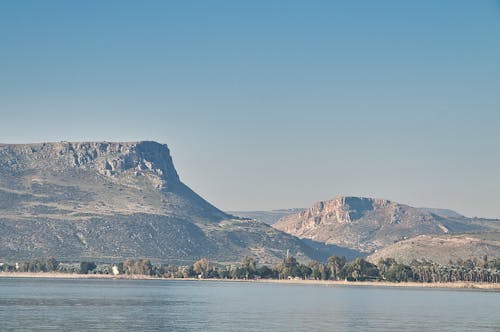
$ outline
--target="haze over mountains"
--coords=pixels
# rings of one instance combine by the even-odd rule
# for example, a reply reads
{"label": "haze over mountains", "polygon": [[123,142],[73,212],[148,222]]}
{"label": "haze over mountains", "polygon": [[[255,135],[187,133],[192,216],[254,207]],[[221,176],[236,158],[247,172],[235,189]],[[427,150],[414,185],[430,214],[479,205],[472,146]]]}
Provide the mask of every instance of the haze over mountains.
{"label": "haze over mountains", "polygon": [[12,145],[0,144],[0,256],[4,259],[16,259],[53,256],[59,259],[77,260],[86,259],[107,260],[144,257],[162,261],[175,260],[179,262],[190,261],[203,257],[219,261],[238,261],[245,255],[253,256],[264,262],[275,262],[286,254],[286,250],[302,259],[325,259],[333,250],[351,257],[356,252],[331,246],[324,252],[317,248],[312,248],[297,238],[277,230],[262,222],[238,219],[218,209],[206,201],[181,182],[175,169],[167,146],[154,142],[82,142],[78,143],[61,142],[51,143]]}
{"label": "haze over mountains", "polygon": [[292,208],[290,209],[282,209],[266,211],[228,211],[230,214],[244,218],[248,218],[257,220],[262,221],[270,225],[274,224],[278,221],[285,216],[293,214],[300,212],[304,210],[303,208]]}

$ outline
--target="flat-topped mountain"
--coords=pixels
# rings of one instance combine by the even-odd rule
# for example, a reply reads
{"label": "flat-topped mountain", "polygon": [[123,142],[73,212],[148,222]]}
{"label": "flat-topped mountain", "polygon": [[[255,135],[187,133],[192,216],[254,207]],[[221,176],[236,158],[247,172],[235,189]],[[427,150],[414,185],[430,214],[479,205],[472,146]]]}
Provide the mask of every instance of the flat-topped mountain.
{"label": "flat-topped mountain", "polygon": [[[307,245],[297,238],[277,230],[259,221],[242,220],[221,211],[200,197],[181,181],[173,164],[167,145],[146,141],[142,142],[87,142],[73,143],[67,142],[13,145],[0,143],[0,259],[21,259],[52,256],[59,259],[76,260],[86,259],[107,260],[144,257],[162,261],[188,262],[203,257],[220,261],[238,261],[245,255],[253,256],[263,262],[273,262],[281,258],[289,250],[293,254],[303,258],[325,259],[326,252]],[[329,250],[338,248],[330,245]]]}
{"label": "flat-topped mountain", "polygon": [[421,209],[383,199],[338,196],[330,200],[318,202],[308,209],[296,214],[285,216],[272,226],[278,229],[301,238],[305,238],[320,242],[342,246],[366,252],[371,252],[400,240],[423,234],[441,234],[485,231],[497,228],[500,224],[494,221],[471,219],[448,211],[437,214],[431,209]]}
{"label": "flat-topped mountain", "polygon": [[16,216],[29,213],[38,216],[54,216],[56,210],[69,212],[60,214],[65,217],[85,214],[100,215],[139,213],[150,213],[207,221],[217,221],[229,218],[227,214],[219,210],[200,197],[181,182],[175,169],[167,146],[154,142],[131,142],[127,143],[89,142],[77,143],[61,142],[51,143],[12,145],[0,144],[0,197],[4,202],[9,199],[10,203],[2,207],[2,216]]}

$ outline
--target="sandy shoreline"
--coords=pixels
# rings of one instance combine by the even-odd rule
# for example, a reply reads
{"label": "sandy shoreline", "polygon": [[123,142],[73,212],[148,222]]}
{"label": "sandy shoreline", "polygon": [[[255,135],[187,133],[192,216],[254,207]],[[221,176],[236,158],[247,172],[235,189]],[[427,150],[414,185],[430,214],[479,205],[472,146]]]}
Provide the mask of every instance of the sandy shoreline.
{"label": "sandy shoreline", "polygon": [[17,278],[39,278],[72,279],[112,279],[135,280],[174,280],[179,281],[234,282],[261,283],[289,284],[304,285],[344,286],[358,286],[381,287],[410,288],[440,288],[490,290],[495,290],[500,291],[500,283],[479,283],[465,282],[443,283],[430,283],[404,282],[398,283],[378,281],[360,281],[356,282],[346,281],[318,280],[284,280],[268,279],[246,280],[220,279],[206,279],[200,280],[193,278],[161,278],[142,275],[109,275],[87,274],[51,273],[0,272],[0,278],[4,277]]}

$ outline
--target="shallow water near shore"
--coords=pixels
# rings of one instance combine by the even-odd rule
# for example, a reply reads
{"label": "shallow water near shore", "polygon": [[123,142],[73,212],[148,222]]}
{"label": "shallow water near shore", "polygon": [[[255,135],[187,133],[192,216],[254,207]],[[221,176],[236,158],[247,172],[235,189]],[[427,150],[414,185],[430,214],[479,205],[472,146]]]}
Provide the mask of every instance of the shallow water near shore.
{"label": "shallow water near shore", "polygon": [[498,331],[500,324],[500,294],[496,292],[444,289],[391,288],[285,284],[150,280],[40,279],[31,278],[0,278],[0,331],[42,331],[95,330],[118,331],[128,330],[139,331],[372,331]]}

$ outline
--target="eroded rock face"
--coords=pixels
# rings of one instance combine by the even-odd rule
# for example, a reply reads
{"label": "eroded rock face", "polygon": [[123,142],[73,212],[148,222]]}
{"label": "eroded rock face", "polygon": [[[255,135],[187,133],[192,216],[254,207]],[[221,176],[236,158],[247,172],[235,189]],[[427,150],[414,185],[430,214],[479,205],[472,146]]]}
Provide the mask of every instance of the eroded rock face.
{"label": "eroded rock face", "polygon": [[[175,168],[167,145],[148,141],[141,142],[66,142],[31,144],[0,144],[0,196],[8,196],[14,203],[2,214],[11,216],[42,211],[69,211],[75,214],[103,214],[152,213],[190,219],[213,221],[225,219],[228,215],[217,209],[191,190],[181,182]],[[42,216],[51,215],[65,216],[55,213],[46,213]]]}
{"label": "eroded rock face", "polygon": [[[398,205],[387,200],[358,197],[353,197],[337,196],[331,200],[318,202],[308,209],[298,214],[282,218],[277,225],[277,227],[285,227],[294,225],[294,229],[286,228],[289,231],[302,232],[308,229],[313,229],[318,227],[339,224],[349,224],[363,217],[369,211],[384,209],[388,209],[391,216],[391,220],[395,220],[399,219],[397,215]],[[294,220],[298,222],[295,223],[291,222]]]}
{"label": "eroded rock face", "polygon": [[224,262],[238,262],[246,255],[252,256],[264,263],[275,263],[281,260],[287,251],[300,258],[326,259],[329,249],[346,256],[358,253],[333,246],[318,249],[310,247],[298,239],[258,221],[240,220],[216,208],[194,192],[179,179],[167,146],[154,142],[59,142],[53,143],[10,145],[0,144],[0,261],[52,257],[65,260],[114,260],[130,258],[149,258],[153,260],[186,264],[203,257]]}
{"label": "eroded rock face", "polygon": [[422,234],[440,234],[469,231],[480,231],[485,229],[484,225],[474,224],[467,218],[462,216],[454,217],[441,216],[424,209],[420,209],[383,199],[338,196],[330,200],[318,202],[309,208],[299,213],[286,216],[282,218],[273,226],[278,229],[301,238],[311,239],[317,241],[346,247],[366,252],[371,252],[399,240]]}
{"label": "eroded rock face", "polygon": [[362,217],[363,213],[367,211],[388,206],[392,203],[387,200],[375,199],[356,197],[350,197],[338,196],[331,200],[327,201],[322,201],[315,204],[303,213],[302,217],[308,219],[313,218],[316,224],[345,223],[349,223]]}
{"label": "eroded rock face", "polygon": [[0,162],[2,166],[13,171],[25,171],[31,169],[36,170],[45,169],[53,171],[62,171],[69,169],[93,170],[105,176],[112,177],[137,176],[149,176],[159,190],[171,184],[179,183],[179,178],[172,161],[167,145],[148,141],[142,142],[121,142],[117,143],[107,142],[78,142],[74,143],[66,142],[16,145],[0,145]]}

